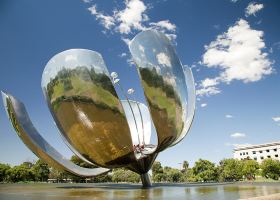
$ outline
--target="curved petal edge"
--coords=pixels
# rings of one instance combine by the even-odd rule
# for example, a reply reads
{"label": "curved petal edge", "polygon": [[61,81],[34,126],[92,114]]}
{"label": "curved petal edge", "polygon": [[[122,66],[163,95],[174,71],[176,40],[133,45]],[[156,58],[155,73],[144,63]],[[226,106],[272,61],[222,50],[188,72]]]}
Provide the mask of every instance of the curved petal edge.
{"label": "curved petal edge", "polygon": [[41,136],[32,123],[25,108],[24,104],[11,95],[4,92],[2,92],[3,101],[8,116],[12,125],[20,138],[25,144],[32,152],[51,166],[71,173],[79,176],[88,177],[96,176],[110,171],[110,169],[102,168],[93,168],[93,169],[81,167],[73,163],[64,157],[55,149]]}

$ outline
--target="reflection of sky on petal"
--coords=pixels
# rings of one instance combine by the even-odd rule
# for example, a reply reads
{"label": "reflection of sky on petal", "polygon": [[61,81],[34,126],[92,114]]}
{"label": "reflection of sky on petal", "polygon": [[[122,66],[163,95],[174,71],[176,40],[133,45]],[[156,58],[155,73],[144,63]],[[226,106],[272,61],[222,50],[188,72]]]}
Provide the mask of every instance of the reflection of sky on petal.
{"label": "reflection of sky on petal", "polygon": [[[130,50],[135,61],[140,68],[146,68],[151,69],[155,68],[157,73],[163,76],[163,79],[168,83],[172,85],[177,92],[182,103],[182,119],[185,123],[187,119],[187,88],[184,74],[182,65],[171,43],[167,37],[162,33],[151,30],[140,33],[134,38],[130,44]],[[161,52],[161,57],[169,58],[167,65],[170,60],[171,67],[169,67],[165,64],[159,63],[158,56]],[[142,56],[143,52],[145,55],[144,57]],[[186,127],[182,130],[185,131]],[[141,48],[144,47],[144,50]]]}
{"label": "reflection of sky on petal", "polygon": [[[130,101],[130,104],[132,108],[136,120],[137,126],[137,128],[136,128],[135,122],[133,116],[131,109],[128,103],[129,102],[125,100],[121,102],[125,112],[130,129],[132,138],[132,141],[134,145],[141,144],[143,144],[143,141],[145,141],[145,144],[150,144],[151,140],[151,122],[148,107],[141,103],[138,104],[140,108],[141,116],[142,114],[144,130],[142,128],[141,118],[137,104],[135,101]],[[138,127],[138,133],[137,130]],[[139,141],[140,138],[140,143]]]}
{"label": "reflection of sky on petal", "polygon": [[51,78],[55,78],[55,77],[59,71],[64,68],[69,69],[73,69],[77,67],[78,66],[84,66],[88,68],[89,69],[94,68],[95,72],[98,73],[103,73],[108,74],[105,64],[102,57],[99,53],[90,50],[82,49],[69,49],[71,50],[67,50],[55,55],[47,64],[43,72],[42,79],[42,87],[46,87],[48,83],[49,83]]}

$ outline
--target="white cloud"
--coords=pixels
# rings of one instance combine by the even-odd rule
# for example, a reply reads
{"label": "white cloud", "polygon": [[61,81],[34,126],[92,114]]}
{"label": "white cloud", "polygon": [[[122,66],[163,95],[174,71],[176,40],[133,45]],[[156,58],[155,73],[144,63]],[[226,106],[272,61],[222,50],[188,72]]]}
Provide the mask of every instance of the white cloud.
{"label": "white cloud", "polygon": [[123,38],[121,38],[126,44],[126,45],[130,46],[129,45],[131,41],[130,39],[126,38],[121,37]]}
{"label": "white cloud", "polygon": [[226,118],[233,118],[233,116],[229,114],[225,115]]}
{"label": "white cloud", "polygon": [[202,81],[201,82],[201,86],[205,88],[217,85],[218,83],[218,79],[216,78],[213,79],[207,78]]}
{"label": "white cloud", "polygon": [[280,122],[280,117],[273,117],[273,119],[272,117],[273,121],[278,122]]}
{"label": "white cloud", "polygon": [[65,57],[65,62],[72,61],[76,61],[77,59],[77,55],[72,55],[70,54]]}
{"label": "white cloud", "polygon": [[145,51],[145,50],[143,46],[141,45],[139,45],[139,49],[143,54]]}
{"label": "white cloud", "polygon": [[237,132],[232,134],[231,133],[230,137],[235,138],[239,138],[246,137],[246,134]]}
{"label": "white cloud", "polygon": [[130,56],[127,60],[127,63],[131,66],[135,65],[134,64],[134,61]]}
{"label": "white cloud", "polygon": [[176,30],[176,25],[171,23],[169,20],[164,20],[160,21],[155,23],[156,22],[152,22],[151,21],[150,26],[156,29],[158,29],[163,30],[163,29],[173,32],[177,31]]}
{"label": "white cloud", "polygon": [[204,96],[208,96],[215,95],[221,93],[220,89],[219,89],[216,87],[209,87],[205,88],[200,88],[196,90],[196,95],[198,96],[202,96],[200,97]]}
{"label": "white cloud", "polygon": [[122,58],[127,56],[127,54],[125,53],[123,53],[118,56]]}
{"label": "white cloud", "polygon": [[257,12],[264,8],[264,5],[262,4],[258,4],[254,2],[252,2],[246,7],[245,12],[245,14],[247,17],[251,15],[254,15],[255,17],[256,12]]}
{"label": "white cloud", "polygon": [[120,23],[120,24],[117,29],[120,33],[124,34],[128,34],[132,32],[131,31],[132,29],[139,30],[144,30],[145,28],[142,24],[143,21],[147,21],[148,19],[147,14],[146,16],[145,12],[147,8],[144,3],[140,0],[126,0],[125,5],[126,3],[126,7],[124,10],[120,11],[115,14],[116,18]]}
{"label": "white cloud", "polygon": [[157,58],[158,63],[165,66],[171,67],[171,62],[169,56],[162,52],[158,54],[157,54],[156,58]]}
{"label": "white cloud", "polygon": [[240,148],[245,147],[252,145],[249,143],[246,143],[242,144],[234,144],[232,145],[236,148]]}
{"label": "white cloud", "polygon": [[221,83],[230,83],[234,80],[244,81],[244,83],[260,81],[265,76],[271,74],[273,71],[272,64],[274,63],[267,58],[268,54],[264,50],[266,47],[263,38],[263,31],[260,31],[252,29],[246,20],[240,19],[235,25],[229,27],[228,31],[217,36],[216,40],[211,42],[209,45],[205,46],[206,51],[202,57],[202,64],[206,65],[209,68],[216,68],[220,69],[220,74],[216,77],[211,79],[209,78],[202,80],[198,88],[198,95],[202,96],[205,95],[213,95],[221,92],[217,86]]}
{"label": "white cloud", "polygon": [[247,21],[241,19],[233,26],[229,28],[227,32],[222,34],[218,36],[216,40],[210,43],[210,45],[206,46],[206,51],[203,57],[203,63],[208,67],[217,67],[223,70],[220,76],[221,80],[228,83],[234,80],[240,80],[244,82],[251,82],[258,81],[266,75],[272,74],[272,63],[267,57],[267,53],[261,52],[265,48],[265,44],[262,38],[263,36],[263,31],[259,31],[251,29]]}
{"label": "white cloud", "polygon": [[233,146],[235,148],[240,148],[249,146],[252,144],[247,143],[241,144],[231,143],[227,142],[226,144],[225,142],[225,146]]}
{"label": "white cloud", "polygon": [[85,3],[91,3],[93,1],[91,0],[81,0]]}
{"label": "white cloud", "polygon": [[202,103],[201,106],[202,108],[207,106],[207,103]]}
{"label": "white cloud", "polygon": [[102,12],[98,12],[96,8],[96,5],[94,5],[88,8],[88,9],[91,13],[91,14],[95,16],[97,20],[99,20],[102,25],[107,29],[109,29],[115,25],[115,20],[112,16],[106,15],[105,16]]}
{"label": "white cloud", "polygon": [[[153,28],[163,32],[174,44],[176,44],[175,39],[176,41],[177,35],[175,34],[176,30],[176,25],[171,23],[169,20],[163,20],[156,22],[149,22],[150,20],[146,12],[152,7],[145,5],[144,0],[124,0],[125,7],[122,9],[114,9],[111,15],[104,14],[104,12],[97,11],[97,7],[98,6],[94,5],[87,9],[91,12],[91,13],[100,23],[106,30],[110,30],[112,34],[113,32],[118,33],[122,35],[128,35],[136,31],[141,31],[146,30],[149,28]],[[129,39],[125,38],[122,38],[123,41],[127,43]],[[84,0],[85,4],[86,3],[91,0]]]}

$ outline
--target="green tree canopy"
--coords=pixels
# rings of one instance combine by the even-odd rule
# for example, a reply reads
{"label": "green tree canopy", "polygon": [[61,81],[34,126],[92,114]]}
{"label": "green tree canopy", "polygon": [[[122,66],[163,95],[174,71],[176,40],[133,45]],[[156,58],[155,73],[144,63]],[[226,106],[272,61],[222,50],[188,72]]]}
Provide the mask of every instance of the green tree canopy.
{"label": "green tree canopy", "polygon": [[40,159],[31,167],[33,168],[31,168],[34,175],[36,181],[47,181],[50,173],[50,170],[48,164],[47,164],[43,161]]}
{"label": "green tree canopy", "polygon": [[242,179],[243,175],[243,170],[242,172],[243,167],[243,163],[239,160],[235,159],[225,159],[221,161],[220,160],[220,165],[219,169],[220,175],[219,179],[222,181],[237,181]]}
{"label": "green tree canopy", "polygon": [[253,160],[245,160],[243,164],[243,173],[245,177],[249,180],[255,179],[255,176],[259,168],[259,165],[257,161]]}
{"label": "green tree canopy", "polygon": [[8,181],[13,182],[25,181],[29,181],[34,180],[34,176],[31,170],[32,169],[27,168],[27,166],[25,165],[20,165],[9,169],[7,172],[8,176]]}
{"label": "green tree canopy", "polygon": [[0,182],[6,181],[8,177],[7,178],[8,174],[7,173],[8,171],[11,167],[7,164],[1,164],[0,162]]}
{"label": "green tree canopy", "polygon": [[266,178],[270,178],[276,180],[278,180],[280,175],[280,161],[271,159],[267,159],[263,160],[263,161],[261,165],[262,172],[262,176]]}
{"label": "green tree canopy", "polygon": [[183,161],[183,168],[184,172],[186,172],[189,166],[189,165],[188,161]]}
{"label": "green tree canopy", "polygon": [[193,173],[196,177],[198,181],[204,181],[202,182],[213,181],[217,181],[218,179],[218,172],[216,166],[215,168],[215,164],[207,160],[199,159],[199,160],[195,162],[195,166],[193,168]]}
{"label": "green tree canopy", "polygon": [[140,180],[140,176],[136,173],[126,169],[120,168],[116,169],[113,170],[112,181],[115,182],[125,182],[138,183]]}

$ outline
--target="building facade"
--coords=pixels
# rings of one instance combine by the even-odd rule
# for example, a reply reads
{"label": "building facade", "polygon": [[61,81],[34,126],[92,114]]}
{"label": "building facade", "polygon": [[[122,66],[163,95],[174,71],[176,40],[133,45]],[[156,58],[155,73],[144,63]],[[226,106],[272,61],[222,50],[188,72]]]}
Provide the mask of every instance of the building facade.
{"label": "building facade", "polygon": [[260,163],[262,162],[262,160],[269,158],[276,159],[280,161],[280,140],[279,142],[275,142],[262,144],[256,145],[248,145],[243,147],[235,148],[234,151],[234,158],[239,160],[243,160],[250,159],[255,160]]}

